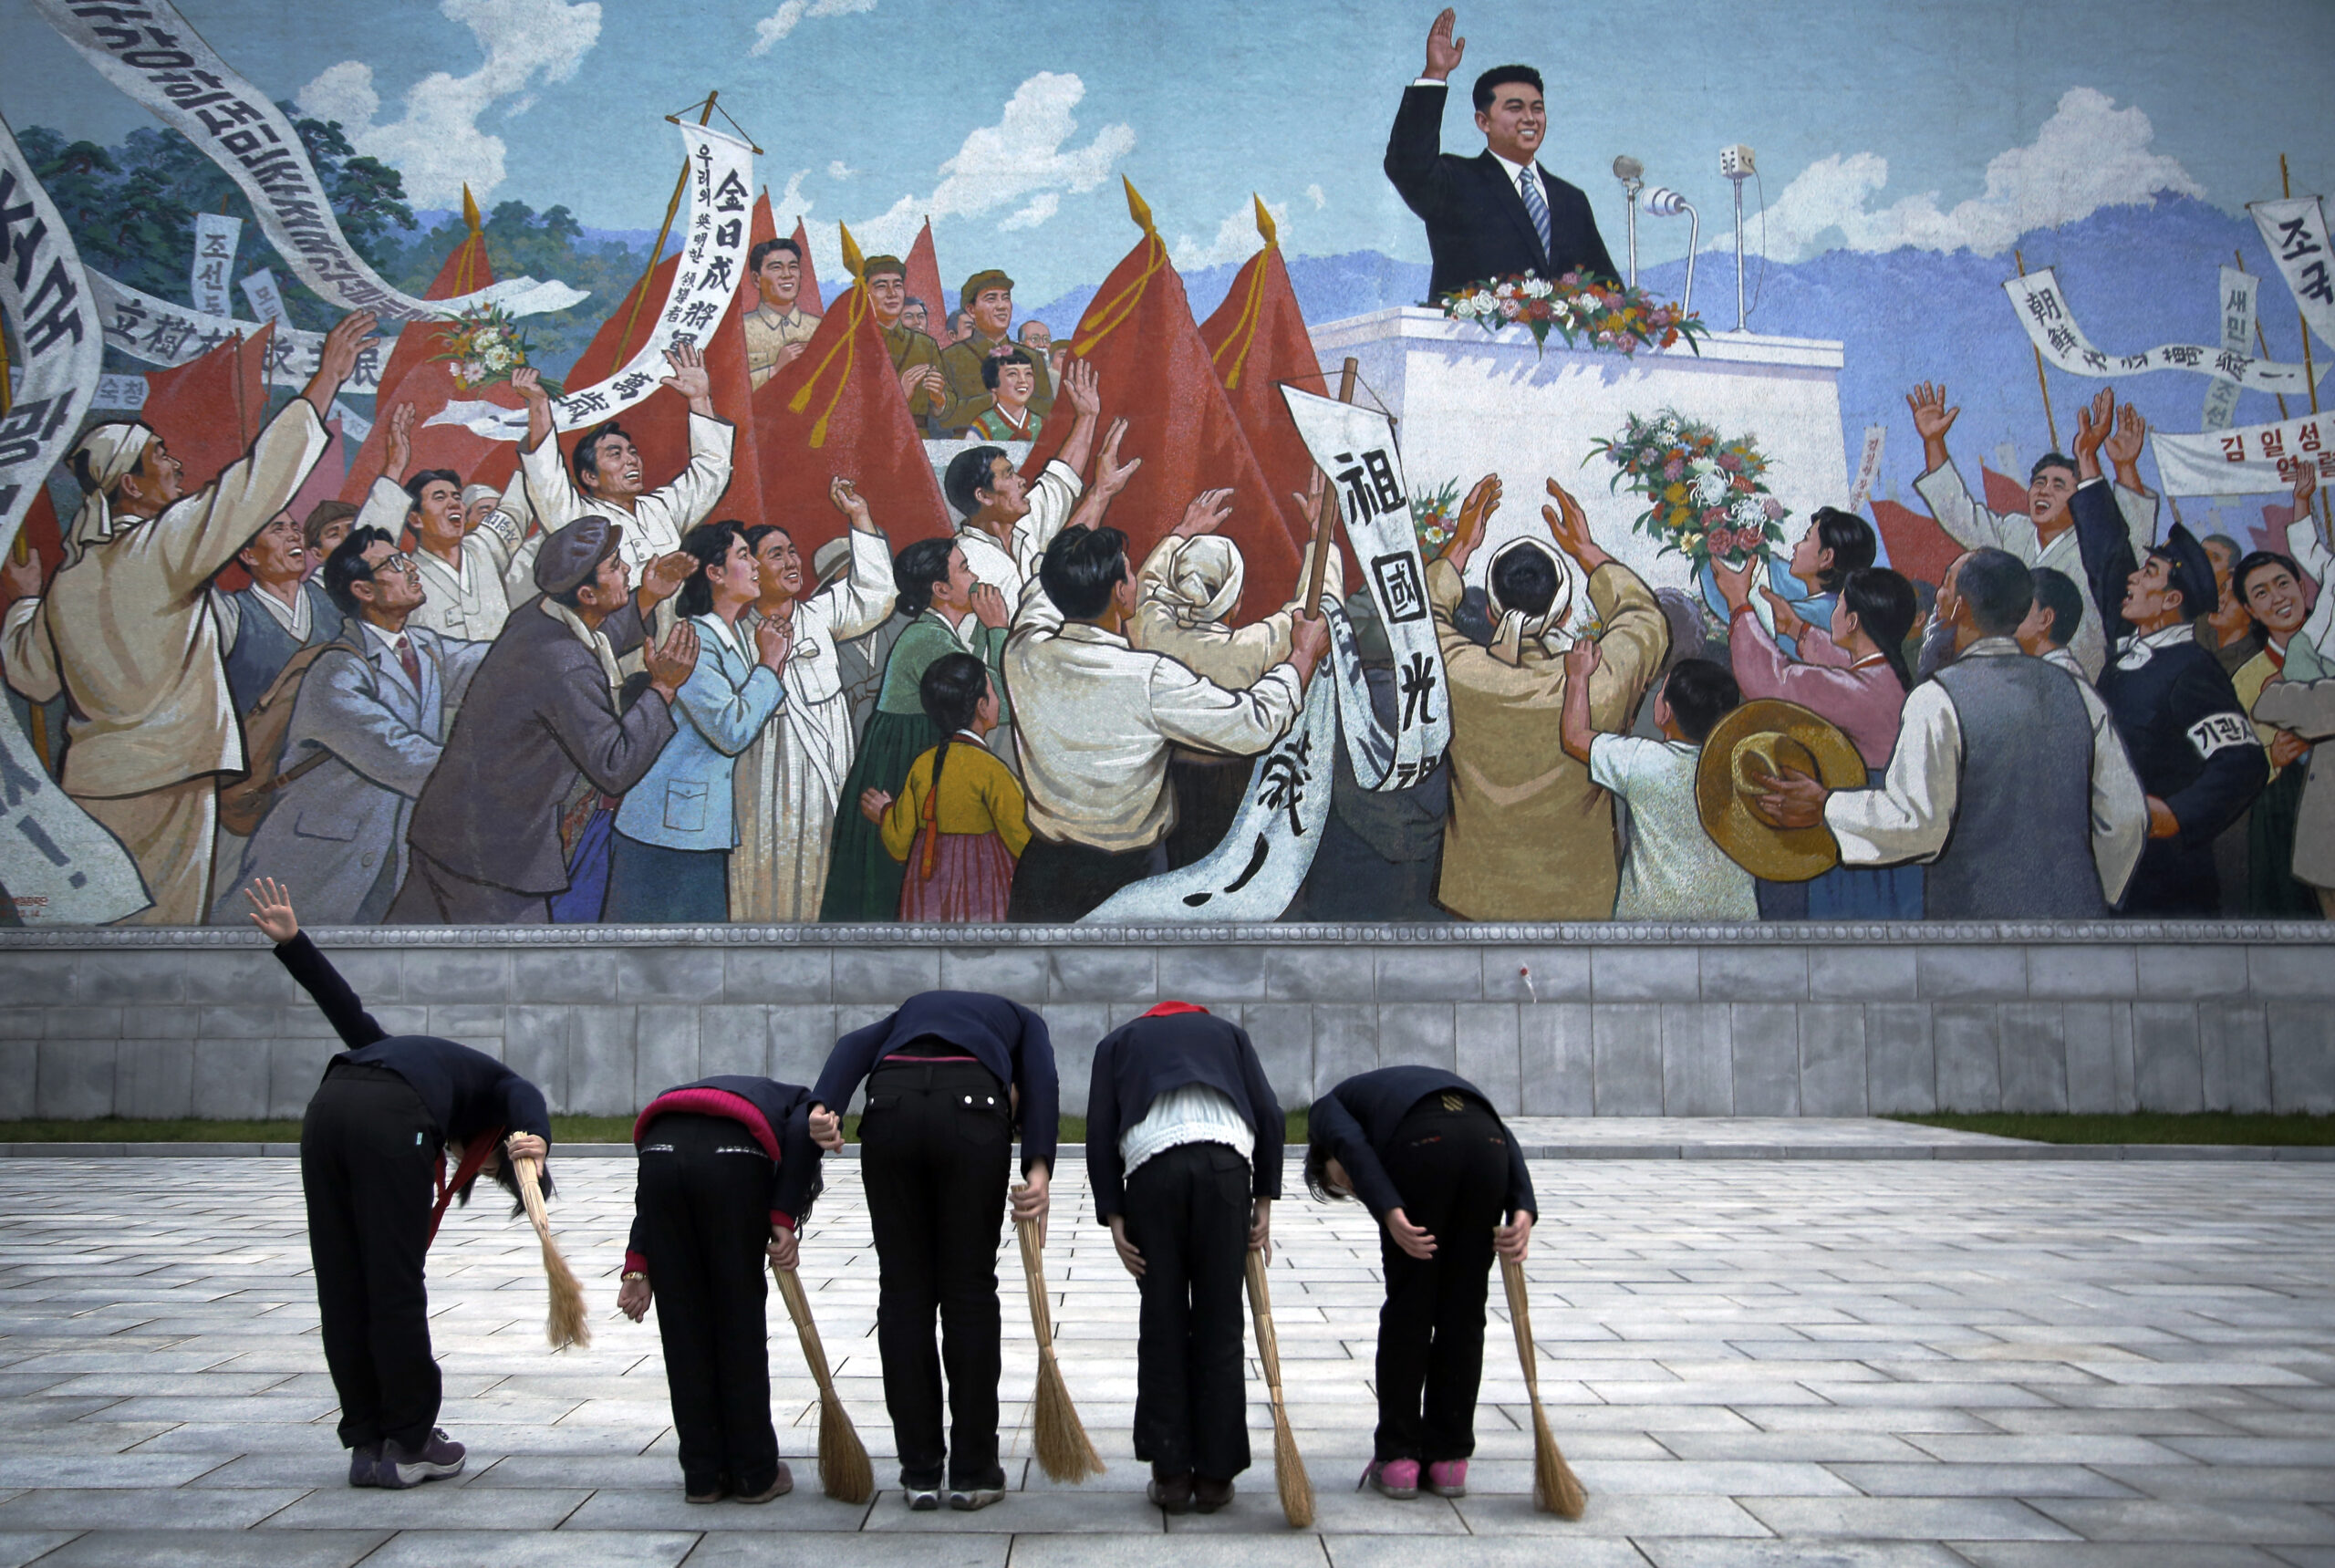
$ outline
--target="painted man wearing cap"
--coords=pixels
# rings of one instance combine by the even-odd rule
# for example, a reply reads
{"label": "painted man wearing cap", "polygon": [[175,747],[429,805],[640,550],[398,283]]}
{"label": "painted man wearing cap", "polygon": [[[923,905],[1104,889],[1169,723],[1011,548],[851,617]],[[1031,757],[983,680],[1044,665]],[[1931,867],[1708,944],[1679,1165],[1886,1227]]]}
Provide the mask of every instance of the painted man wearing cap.
{"label": "painted man wearing cap", "polygon": [[[678,550],[681,535],[706,517],[729,485],[734,428],[716,416],[701,350],[683,343],[666,353],[672,373],[659,384],[680,393],[688,402],[690,462],[675,479],[652,491],[645,483],[642,456],[628,432],[613,419],[592,428],[564,465],[555,433],[552,404],[535,369],[514,371],[510,383],[526,399],[529,429],[520,460],[529,502],[546,534],[590,514],[622,522],[623,551],[628,566],[641,573],[651,560]],[[531,563],[524,550],[513,569]]]}
{"label": "painted man wearing cap", "polygon": [[798,304],[802,282],[801,252],[793,238],[776,238],[755,244],[749,254],[749,270],[761,294],[758,306],[742,317],[751,385],[757,389],[803,351],[820,324],[820,313],[806,311]]}
{"label": "painted man wearing cap", "polygon": [[867,258],[861,269],[870,305],[908,401],[910,414],[928,435],[938,433],[933,419],[943,404],[946,386],[939,345],[920,327],[903,319],[908,302],[905,290],[905,265],[899,258],[887,254]]}
{"label": "painted man wearing cap", "polygon": [[412,613],[412,624],[444,637],[477,641],[493,640],[509,617],[510,602],[504,577],[526,539],[523,521],[501,507],[501,494],[487,485],[462,487],[452,470],[427,470],[400,480],[410,459],[410,433],[417,415],[413,404],[402,404],[391,412],[381,467],[356,524],[400,540],[410,529],[416,547],[411,555],[426,591],[425,602]]}
{"label": "painted man wearing cap", "polygon": [[132,856],[152,902],[133,923],[200,925],[209,907],[219,777],[242,772],[245,756],[205,584],[291,503],[329,441],[321,421],[370,338],[375,318],[362,312],[346,317],[326,335],[317,370],[301,393],[265,426],[247,453],[197,493],[186,493],[182,466],[155,431],[140,423],[98,424],[78,441],[70,462],[86,496],[68,530],[66,557],[42,598],[18,600],[5,621],[7,680],[29,701],[47,701],[62,691],[71,698],[63,788]]}
{"label": "painted man wearing cap", "polygon": [[646,774],[676,730],[669,705],[696,664],[697,634],[684,622],[646,653],[647,691],[635,691],[619,673],[617,659],[644,646],[649,611],[677,591],[696,563],[684,553],[652,560],[638,596],[630,592],[619,524],[586,514],[545,538],[533,567],[540,595],[517,607],[477,670],[436,768],[416,802],[410,829],[410,870],[386,919],[389,924],[502,924],[546,922],[552,898],[569,888],[568,862],[560,830],[566,809],[582,784],[606,795],[620,795]]}
{"label": "painted man wearing cap", "polygon": [[[941,366],[945,379],[945,400],[936,421],[942,431],[954,433],[967,429],[991,406],[991,395],[983,379],[982,366],[991,353],[1002,346],[1011,346],[1013,281],[1001,270],[990,269],[972,275],[960,293],[960,306],[972,317],[970,335],[942,350]],[[1042,418],[1051,411],[1054,390],[1045,365],[1035,366],[1034,389],[1027,406]]]}
{"label": "painted man wearing cap", "polygon": [[2114,411],[2113,389],[2104,388],[2090,408],[2080,410],[2075,445],[2081,481],[2070,504],[2093,602],[2102,607],[2114,654],[2099,677],[2099,692],[2112,712],[2148,798],[2148,838],[2123,912],[2150,918],[2211,917],[2222,912],[2213,841],[2246,810],[2268,780],[2268,758],[2219,660],[2196,641],[2195,622],[2219,601],[2212,564],[2202,544],[2179,523],[2141,558],[2100,474],[2098,457]]}
{"label": "painted man wearing cap", "polygon": [[[2150,815],[2105,701],[2083,680],[2020,650],[2015,636],[2032,602],[2031,573],[2015,556],[1992,548],[1972,551],[1958,563],[1958,592],[1950,613],[1956,657],[1907,696],[1888,774],[1877,787],[1830,790],[1815,776],[1786,767],[1763,770],[1775,785],[1744,803],[1767,826],[1794,832],[1820,825],[1829,829],[1845,864],[1869,866],[1925,862],[1925,915],[1932,919],[2100,919],[2122,896],[2139,860]],[[1725,846],[1727,827],[1705,818]],[[2122,528],[2109,504],[2109,527]]]}

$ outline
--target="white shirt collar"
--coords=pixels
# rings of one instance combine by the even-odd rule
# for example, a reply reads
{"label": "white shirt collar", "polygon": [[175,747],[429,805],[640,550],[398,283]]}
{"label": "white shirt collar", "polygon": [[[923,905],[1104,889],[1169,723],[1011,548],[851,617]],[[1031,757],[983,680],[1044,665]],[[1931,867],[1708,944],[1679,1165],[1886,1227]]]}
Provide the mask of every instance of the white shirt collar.
{"label": "white shirt collar", "polygon": [[2184,620],[2153,633],[2128,635],[2119,646],[2117,666],[2127,670],[2136,670],[2146,665],[2156,651],[2195,642],[2195,623]]}
{"label": "white shirt collar", "polygon": [[310,632],[312,620],[312,605],[307,585],[305,581],[295,589],[292,601],[288,604],[254,582],[250,595],[282,628],[304,641]]}
{"label": "white shirt collar", "polygon": [[1527,171],[1538,172],[1533,166],[1514,162],[1487,147],[1487,151],[1490,153],[1505,171],[1510,185],[1513,188],[1519,187]]}
{"label": "white shirt collar", "polygon": [[[407,635],[403,633],[390,633],[361,617],[354,618],[370,644],[393,661],[397,660],[396,643]],[[412,646],[410,639],[407,639],[409,647]]]}

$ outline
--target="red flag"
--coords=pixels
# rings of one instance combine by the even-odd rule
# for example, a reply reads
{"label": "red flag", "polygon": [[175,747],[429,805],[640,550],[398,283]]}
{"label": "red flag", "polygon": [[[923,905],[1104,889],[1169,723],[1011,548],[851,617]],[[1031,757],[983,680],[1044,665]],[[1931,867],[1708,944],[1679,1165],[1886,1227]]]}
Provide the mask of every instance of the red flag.
{"label": "red flag", "polygon": [[927,306],[926,333],[945,343],[947,309],[929,219],[926,219],[904,262],[906,295],[924,301]]}
{"label": "red flag", "polygon": [[[1189,310],[1183,286],[1152,223],[1150,212],[1129,183],[1129,208],[1144,236],[1105,279],[1082,318],[1073,341],[1073,356],[1091,361],[1099,376],[1104,428],[1119,416],[1130,421],[1123,454],[1144,458],[1143,465],[1112,507],[1106,521],[1127,534],[1136,560],[1176,525],[1189,500],[1205,489],[1231,487],[1233,515],[1225,532],[1241,545],[1247,567],[1246,618],[1253,619],[1286,602],[1295,588],[1299,553],[1274,490],[1243,431]],[[1065,400],[1058,399],[1024,469],[1033,478],[1058,452],[1072,425]]]}
{"label": "red flag", "polygon": [[[10,555],[16,561],[37,557],[42,565],[44,579],[60,565],[64,555],[60,523],[46,483],[36,488]],[[0,611],[14,602],[15,596],[0,587]]]}
{"label": "red flag", "polygon": [[[1266,245],[1238,274],[1225,300],[1199,329],[1218,377],[1288,523],[1302,530],[1292,494],[1305,492],[1317,467],[1298,431],[1279,389],[1283,382],[1322,396],[1330,395],[1278,245],[1272,220],[1259,199],[1256,218]],[[1292,534],[1292,547],[1302,550],[1307,540]]]}
{"label": "red flag", "polygon": [[1947,568],[1965,550],[1930,516],[1893,501],[1874,497],[1870,505],[1884,541],[1891,567],[1909,579],[1940,584]]}
{"label": "red flag", "polygon": [[[319,504],[337,497],[345,485],[349,445],[341,422],[337,417],[325,421],[331,441],[288,507],[293,516],[305,523],[310,512]],[[307,563],[312,570],[321,566],[321,558]]]}
{"label": "red flag", "polygon": [[801,265],[801,287],[797,298],[797,307],[816,315],[823,315],[825,309],[817,280],[806,232],[803,222],[799,217],[792,236],[799,254]]}
{"label": "red flag", "polygon": [[[748,244],[748,255],[750,263],[755,249],[764,243],[776,239],[774,221],[766,187],[759,194],[752,213]],[[760,288],[757,275],[750,265],[740,283],[738,301],[741,311],[752,311],[760,305]]]}
{"label": "red flag", "polygon": [[[506,382],[469,389],[457,387],[452,362],[437,358],[448,350],[449,323],[410,322],[399,333],[379,381],[374,428],[351,459],[337,491],[340,500],[361,504],[379,472],[392,411],[407,402],[416,410],[408,472],[443,468],[462,475],[465,483],[507,484],[517,464],[515,446],[478,436],[463,426],[427,422],[453,400],[484,401],[516,410],[524,402]],[[432,299],[452,298],[491,286],[495,279],[483,238],[478,207],[465,186],[463,214],[470,232],[445,261],[422,297]]]}
{"label": "red flag", "polygon": [[[768,520],[784,524],[806,559],[824,541],[839,536],[846,524],[828,499],[828,483],[838,475],[852,480],[895,551],[917,538],[949,536],[950,519],[864,288],[856,286],[839,297],[802,354],[754,392],[754,422]],[[856,250],[846,234],[846,261],[856,262]]]}
{"label": "red flag", "polygon": [[[266,411],[265,364],[274,327],[271,322],[248,340],[237,335],[185,365],[146,372],[149,391],[140,418],[163,440],[171,454],[184,466],[184,488],[190,494],[213,481],[223,469],[244,457],[265,422]],[[247,585],[248,576],[238,565],[229,564],[219,581],[223,589],[232,592]]]}
{"label": "red flag", "polygon": [[1982,465],[1982,486],[1985,492],[1985,504],[1988,509],[1998,514],[2027,514],[2029,508],[2029,485],[1997,472]]}

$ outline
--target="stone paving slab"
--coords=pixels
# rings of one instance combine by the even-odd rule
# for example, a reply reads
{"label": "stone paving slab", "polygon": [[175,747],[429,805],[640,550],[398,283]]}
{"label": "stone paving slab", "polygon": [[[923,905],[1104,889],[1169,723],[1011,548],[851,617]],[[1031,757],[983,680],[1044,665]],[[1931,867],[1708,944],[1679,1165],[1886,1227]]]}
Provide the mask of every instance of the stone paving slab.
{"label": "stone paving slab", "polygon": [[[1378,1241],[1366,1212],[1294,1199],[1277,1208],[1274,1293],[1289,1405],[1320,1504],[1313,1530],[1290,1532],[1274,1504],[1268,1412],[1249,1413],[1258,1460],[1226,1512],[1166,1521],[1143,1501],[1130,1438],[1136,1302],[1073,1160],[1061,1171],[1047,1266],[1072,1392],[1111,1469],[1081,1489],[1037,1474],[1024,1426],[1036,1365],[1013,1251],[1001,1250],[1010,1498],[981,1514],[908,1514],[893,1489],[857,1507],[816,1495],[816,1402],[781,1311],[773,1310],[773,1406],[799,1490],[763,1509],[682,1501],[655,1330],[613,1315],[631,1171],[610,1158],[561,1161],[555,1222],[597,1313],[590,1350],[545,1349],[542,1278],[531,1233],[495,1201],[452,1213],[432,1254],[432,1326],[448,1392],[443,1421],[472,1453],[462,1478],[401,1494],[348,1490],[320,1355],[295,1167],[281,1159],[149,1158],[0,1166],[0,1564],[681,1564],[1029,1568],[1076,1563],[1404,1568],[1425,1552],[1441,1568],[1629,1564],[1632,1568],[2335,1565],[2335,1171],[2310,1165],[1662,1158],[1535,1163],[1544,1216],[1529,1271],[1548,1415],[1593,1501],[1577,1524],[1531,1511],[1530,1411],[1496,1290],[1468,1499],[1396,1504],[1352,1489],[1369,1454]],[[804,1277],[831,1360],[883,1485],[895,1472],[874,1347],[875,1271],[855,1162],[837,1162],[806,1239]]]}

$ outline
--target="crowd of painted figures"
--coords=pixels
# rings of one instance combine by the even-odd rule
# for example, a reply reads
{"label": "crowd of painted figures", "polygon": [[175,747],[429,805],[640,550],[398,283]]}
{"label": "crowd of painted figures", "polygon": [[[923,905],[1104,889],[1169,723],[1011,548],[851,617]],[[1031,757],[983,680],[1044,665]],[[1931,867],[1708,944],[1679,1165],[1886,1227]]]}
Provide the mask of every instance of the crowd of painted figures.
{"label": "crowd of painted figures", "polygon": [[[335,329],[313,381],[214,482],[190,492],[165,431],[123,421],[88,430],[69,458],[83,495],[59,568],[11,565],[0,658],[19,704],[48,707],[61,784],[135,859],[157,924],[236,919],[232,890],[254,875],[290,884],[318,923],[1075,921],[1122,888],[1212,851],[1240,806],[1252,763],[1296,722],[1329,633],[1295,602],[1242,619],[1243,561],[1226,491],[1194,495],[1179,524],[1139,559],[1107,519],[1147,432],[1101,421],[1097,376],[1027,324],[1012,349],[1010,279],[970,279],[967,342],[898,367],[937,427],[1021,439],[1043,418],[1067,427],[1055,458],[1026,478],[999,444],[959,451],[941,479],[956,533],[893,548],[846,473],[828,492],[848,531],[804,561],[784,518],[723,515],[732,444],[696,349],[676,350],[666,384],[690,404],[689,462],[655,476],[619,422],[595,427],[564,460],[540,378],[518,372],[531,422],[508,487],[410,466],[412,409],[389,408],[381,472],[363,504],[287,510],[328,441],[320,417],[371,328],[361,315]],[[1502,496],[1497,477],[1477,483],[1427,577],[1454,727],[1443,764],[1408,786],[1373,792],[1337,760],[1331,814],[1289,919],[1358,921],[2321,916],[2335,895],[2335,794],[2313,747],[2335,730],[2327,551],[2303,470],[2286,553],[2165,527],[2136,467],[2145,427],[2107,390],[2083,413],[2072,452],[2035,463],[2025,512],[1990,512],[1966,487],[1946,446],[1957,410],[1926,385],[1908,399],[1926,452],[1918,493],[1967,553],[1933,586],[1887,569],[1864,518],[1821,508],[1765,583],[1749,568],[1714,574],[1725,617],[1614,560],[1553,480],[1539,532],[1470,569]],[[1385,628],[1333,556],[1324,592],[1345,605],[1382,723],[1399,701]],[[798,350],[808,331],[769,303],[747,325],[760,374]]]}

